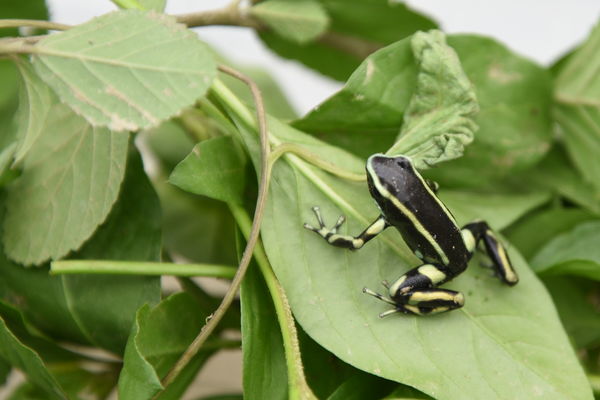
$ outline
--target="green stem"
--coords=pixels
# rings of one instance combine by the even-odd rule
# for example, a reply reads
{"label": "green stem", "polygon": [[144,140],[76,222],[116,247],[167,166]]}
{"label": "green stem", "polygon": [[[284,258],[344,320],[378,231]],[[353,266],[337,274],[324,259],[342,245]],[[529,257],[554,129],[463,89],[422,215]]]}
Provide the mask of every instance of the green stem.
{"label": "green stem", "polygon": [[145,10],[145,6],[144,8],[137,0],[113,0],[111,1],[119,7],[125,9],[134,9]]}
{"label": "green stem", "polygon": [[[274,275],[265,252],[260,241],[258,241],[254,252],[254,256],[264,277],[273,301],[281,330],[287,364],[289,384],[289,399],[294,400],[307,400],[316,398],[306,381],[300,352],[295,324],[285,293]],[[256,132],[257,126],[249,109],[220,81],[216,80],[211,90],[216,99],[227,108],[228,113],[235,115],[237,120],[250,130]],[[244,236],[249,237],[251,221],[246,211],[241,207],[233,204],[229,204],[230,209]],[[269,143],[280,146],[281,141],[269,134]],[[267,168],[266,176],[270,176],[270,163],[265,167],[263,163],[262,169]]]}
{"label": "green stem", "polygon": [[338,166],[323,159],[299,145],[292,143],[282,143],[273,149],[270,156],[270,164],[271,168],[278,159],[286,153],[291,153],[299,156],[306,161],[326,171],[343,179],[354,181],[362,182],[366,181],[366,174],[357,174],[338,167]]}
{"label": "green stem", "polygon": [[31,27],[50,30],[56,30],[61,31],[70,29],[72,26],[64,24],[57,23],[49,21],[39,20],[17,19],[0,19],[0,29],[5,28],[10,28]]}
{"label": "green stem", "polygon": [[219,70],[240,80],[247,84],[252,94],[256,107],[257,129],[260,139],[260,179],[254,217],[248,239],[237,270],[232,282],[221,303],[210,319],[166,376],[162,383],[165,388],[171,384],[200,349],[217,326],[233,301],[240,286],[252,258],[255,246],[259,239],[260,229],[268,192],[268,163],[270,147],[268,143],[268,132],[266,122],[266,116],[262,99],[258,86],[244,75],[233,69],[226,66],[220,65]]}
{"label": "green stem", "polygon": [[214,277],[226,279],[232,279],[236,272],[236,268],[231,266],[203,264],[177,264],[171,263],[149,262],[119,261],[103,260],[63,260],[52,262],[50,274],[106,274],[129,275],[161,275],[184,276],[190,277],[195,276]]}
{"label": "green stem", "polygon": [[[272,298],[281,332],[283,341],[288,373],[289,387],[289,398],[293,400],[301,399],[306,400],[316,398],[306,381],[301,356],[296,328],[293,316],[286,296],[282,288],[273,272],[261,242],[259,241],[255,247],[254,257],[263,275]],[[246,238],[249,236],[251,221],[246,211],[240,206],[229,204],[230,209],[235,219],[243,234]]]}

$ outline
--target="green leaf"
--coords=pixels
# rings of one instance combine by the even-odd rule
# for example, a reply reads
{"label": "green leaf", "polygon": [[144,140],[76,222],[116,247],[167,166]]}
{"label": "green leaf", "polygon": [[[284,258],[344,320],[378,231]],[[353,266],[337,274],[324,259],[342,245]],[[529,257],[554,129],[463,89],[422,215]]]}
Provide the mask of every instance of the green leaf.
{"label": "green leaf", "polygon": [[599,218],[591,213],[582,209],[566,208],[550,208],[528,216],[507,229],[504,233],[512,244],[516,246],[520,252],[526,259],[530,260],[545,244],[556,236],[570,230],[580,223],[589,220]]}
{"label": "green leaf", "polygon": [[494,229],[499,231],[510,225],[529,211],[547,202],[550,198],[550,194],[546,192],[514,193],[507,194],[497,193],[483,193],[453,190],[441,190],[439,196],[446,205],[452,212],[455,217],[460,224],[465,224],[478,219],[483,219]]}
{"label": "green leaf", "polygon": [[288,395],[286,362],[281,334],[273,304],[266,285],[256,265],[251,265],[242,283],[241,292],[242,329],[243,371],[244,398],[249,400],[258,399],[282,400],[287,399]]}
{"label": "green leaf", "polygon": [[531,265],[535,272],[546,275],[576,275],[600,281],[600,247],[597,245],[600,240],[600,221],[595,221],[582,223],[567,232],[558,235],[544,246],[532,259]]}
{"label": "green leaf", "polygon": [[600,192],[583,180],[581,176],[576,172],[561,148],[557,146],[533,169],[527,172],[527,180],[530,184],[539,186],[545,189],[549,189],[577,204],[596,214],[600,214]]}
{"label": "green leaf", "polygon": [[19,108],[16,115],[18,129],[17,133],[18,145],[14,159],[15,164],[20,162],[38,139],[47,128],[46,124],[51,112],[56,102],[56,98],[51,89],[38,77],[30,63],[20,60],[16,63],[19,69],[21,80],[19,99]]}
{"label": "green leaf", "polygon": [[0,385],[5,386],[8,378],[8,377],[12,370],[12,366],[6,361],[4,359],[0,358]]}
{"label": "green leaf", "polygon": [[382,400],[422,400],[420,399],[427,400],[434,400],[433,398],[427,395],[422,393],[415,389],[411,387],[402,385],[395,390],[389,395]]}
{"label": "green leaf", "polygon": [[[86,400],[103,400],[108,397],[114,386],[115,377],[113,371],[103,372],[92,372],[73,366],[67,366],[55,368],[53,372],[57,380],[61,384],[69,399]],[[43,400],[47,399],[47,394],[39,388],[27,382],[25,382],[14,391],[7,400]]]}
{"label": "green leaf", "polygon": [[275,32],[261,32],[260,37],[268,47],[281,56],[297,60],[314,69],[337,80],[345,81],[367,55],[384,46],[397,41],[419,30],[426,30],[435,28],[435,23],[429,19],[408,9],[404,4],[385,0],[363,0],[359,2],[353,2],[351,7],[346,0],[319,0],[330,20],[329,30],[315,42],[300,45],[283,38]]}
{"label": "green leaf", "polygon": [[[163,212],[163,244],[168,254],[182,256],[190,260],[201,263],[230,265],[237,264],[235,253],[234,223],[228,208],[225,203],[202,196],[192,195],[168,183],[165,176],[159,173],[154,181],[154,185],[159,195]],[[170,171],[185,157],[190,153],[194,145],[183,129],[177,124],[168,122],[155,129],[146,132],[145,138],[150,145],[153,153],[157,155],[161,162],[162,170]]]}
{"label": "green leaf", "polygon": [[385,381],[372,375],[362,374],[350,378],[337,388],[328,398],[328,400],[378,400],[389,393],[397,384],[389,381]]}
{"label": "green leaf", "polygon": [[9,168],[13,161],[14,155],[17,149],[17,128],[14,120],[14,116],[18,106],[18,83],[19,79],[18,75],[18,71],[13,62],[9,60],[0,60],[0,186],[4,186],[10,179],[10,175],[14,174],[14,171],[10,171]]}
{"label": "green leaf", "polygon": [[[518,253],[509,247],[509,253],[521,280],[515,288],[508,288],[480,268],[470,268],[447,287],[464,292],[467,298],[465,308],[430,318],[399,315],[381,321],[376,315],[390,307],[361,293],[363,286],[377,288],[382,279],[393,279],[416,265],[418,261],[408,250],[396,233],[391,230],[355,253],[331,247],[315,234],[302,228],[302,222],[312,221],[311,206],[319,205],[325,218],[331,223],[342,213],[349,219],[342,233],[358,233],[379,214],[368,193],[366,185],[338,180],[297,158],[290,158],[274,166],[269,200],[261,232],[267,254],[277,276],[285,290],[296,319],[311,337],[342,360],[373,374],[412,386],[437,399],[463,399],[466,392],[473,398],[512,398],[516,392],[525,399],[540,395],[547,399],[591,399],[593,394],[558,319],[551,301],[544,288]],[[363,166],[359,160],[275,121],[269,120],[270,132],[280,142],[294,142],[329,155],[328,161],[353,172]],[[256,131],[247,129],[236,113],[231,113],[256,163]],[[472,264],[476,265],[482,259],[476,258]]]}
{"label": "green leaf", "polygon": [[68,363],[78,360],[78,357],[73,353],[61,347],[55,342],[40,334],[39,330],[28,321],[20,310],[0,300],[0,317],[14,336],[18,338],[21,343],[36,352],[48,365],[55,364]]}
{"label": "green leaf", "polygon": [[458,186],[475,186],[487,184],[490,180],[503,178],[524,170],[538,162],[549,149],[552,138],[552,121],[550,116],[552,83],[549,71],[515,54],[493,39],[471,35],[457,35],[448,38],[448,42],[457,52],[464,70],[474,86],[481,110],[475,119],[479,128],[471,145],[466,148],[464,156],[428,172],[428,176],[442,183]]}
{"label": "green leaf", "polygon": [[236,265],[234,242],[234,223],[228,208],[225,203],[207,198],[189,194],[163,181],[163,185],[157,185],[163,207],[163,235],[164,245],[170,254],[175,254],[183,256],[195,262],[229,265]]}
{"label": "green leaf", "polygon": [[564,142],[570,157],[586,181],[600,191],[599,175],[600,177],[600,166],[597,160],[597,155],[600,150],[600,80],[598,76],[598,70],[600,66],[600,25],[596,25],[586,42],[573,53],[561,66],[554,88],[554,97],[556,102],[555,117],[563,131]]}
{"label": "green leaf", "polygon": [[39,42],[35,48],[34,65],[38,73],[47,84],[53,88],[62,100],[88,120],[93,126],[107,126],[116,131],[133,130],[155,126],[189,106],[205,93],[216,73],[216,66],[211,53],[195,34],[165,14],[147,13],[135,10],[125,10],[106,14],[62,33],[51,35]]}
{"label": "green leaf", "polygon": [[[124,365],[119,378],[119,398],[140,400],[150,399],[163,388],[160,381],[192,341],[205,323],[206,315],[199,313],[195,300],[188,294],[184,292],[170,296],[152,309],[146,305],[138,311],[133,329],[128,342],[124,358]],[[204,362],[212,352],[203,351],[196,356]],[[180,398],[168,396],[168,398]]]}
{"label": "green leaf", "polygon": [[45,127],[30,149],[23,163],[23,173],[10,188],[6,202],[7,214],[4,224],[4,246],[9,257],[25,265],[39,264],[51,258],[56,259],[79,247],[105,219],[117,198],[124,173],[128,143],[128,134],[111,132],[103,128],[93,128],[82,118],[76,115],[65,105],[54,101],[40,125]]}
{"label": "green leaf", "polygon": [[600,343],[600,313],[597,308],[593,303],[593,299],[597,295],[598,285],[580,278],[560,276],[549,276],[542,278],[553,299],[563,324],[567,332],[574,342],[576,349],[580,349],[597,347]]}
{"label": "green leaf", "polygon": [[476,97],[471,84],[465,75],[456,54],[446,43],[444,34],[439,31],[431,31],[427,33],[416,32],[411,39],[411,45],[418,68],[416,87],[404,115],[403,123],[398,140],[386,153],[390,155],[404,154],[411,157],[417,168],[424,169],[436,163],[453,159],[461,156],[464,148],[473,140],[473,134],[477,127],[473,120],[479,109]]}
{"label": "green leaf", "polygon": [[250,8],[249,13],[260,21],[264,23],[272,29],[277,34],[283,38],[297,43],[302,44],[313,40],[322,34],[327,28],[329,21],[327,14],[320,2],[315,0],[266,0],[255,5]]}
{"label": "green leaf", "polygon": [[193,150],[183,161],[179,163],[170,176],[169,182],[189,192],[206,196],[227,202],[242,203],[245,178],[245,169],[246,159],[242,150],[232,137],[224,136],[204,141],[196,145]]}
{"label": "green leaf", "polygon": [[391,146],[400,129],[404,112],[408,105],[415,88],[418,71],[411,47],[411,39],[407,38],[384,48],[370,55],[355,71],[340,91],[308,113],[305,117],[294,122],[295,127],[349,150],[365,158],[374,153],[384,151]]}
{"label": "green leaf", "polygon": [[[3,285],[2,297],[11,303],[19,306],[33,322],[47,333],[55,337],[83,343],[91,343],[119,354],[123,352],[137,309],[145,303],[154,304],[160,300],[160,279],[156,277],[130,276],[49,276],[47,268],[25,269],[1,257],[0,262],[0,281]],[[160,210],[156,196],[144,173],[139,155],[133,153],[129,160],[127,172],[119,198],[107,220],[87,243],[73,257],[77,259],[115,259],[149,261],[158,261],[161,247],[160,224]]]}
{"label": "green leaf", "polygon": [[600,183],[598,183],[598,176],[600,176],[600,167],[597,161],[597,156],[600,152],[600,94],[598,98],[599,105],[557,103],[554,109],[554,114],[555,118],[562,130],[561,135],[563,139],[570,158],[584,179],[585,183],[591,185],[596,191],[600,191]]}
{"label": "green leaf", "polygon": [[66,399],[65,394],[59,384],[49,371],[37,353],[25,345],[11,332],[3,318],[0,317],[0,357],[8,362],[15,367],[24,372],[30,382],[43,390],[49,399]]}
{"label": "green leaf", "polygon": [[472,86],[464,74],[454,51],[446,45],[444,36],[439,30],[426,33],[419,32],[410,38],[389,46],[371,55],[355,72],[341,91],[309,113],[306,117],[296,122],[294,126],[325,138],[364,157],[376,152],[382,152],[400,132],[397,142],[388,150],[388,154],[403,154],[412,156],[418,168],[426,168],[432,164],[461,156],[464,146],[471,142],[476,126],[472,120],[478,109],[477,101]]}

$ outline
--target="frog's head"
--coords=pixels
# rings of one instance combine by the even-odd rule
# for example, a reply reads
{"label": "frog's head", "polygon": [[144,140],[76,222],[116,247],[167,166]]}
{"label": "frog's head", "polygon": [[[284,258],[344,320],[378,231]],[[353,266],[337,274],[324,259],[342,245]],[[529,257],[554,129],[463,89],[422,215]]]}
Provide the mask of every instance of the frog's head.
{"label": "frog's head", "polygon": [[369,187],[376,189],[380,192],[384,189],[389,192],[395,192],[403,182],[409,181],[409,178],[415,175],[415,171],[409,158],[405,156],[396,156],[392,157],[381,154],[373,154],[367,161],[366,167],[367,177],[369,183]]}

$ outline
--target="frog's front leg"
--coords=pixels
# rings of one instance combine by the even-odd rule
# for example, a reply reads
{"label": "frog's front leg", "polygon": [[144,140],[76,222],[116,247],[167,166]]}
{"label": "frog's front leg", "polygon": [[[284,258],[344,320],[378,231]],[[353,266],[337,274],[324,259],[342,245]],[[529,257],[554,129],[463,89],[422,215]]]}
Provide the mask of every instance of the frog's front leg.
{"label": "frog's front leg", "polygon": [[477,221],[464,226],[461,232],[468,251],[472,254],[476,250],[478,242],[482,240],[485,246],[486,252],[492,261],[495,270],[499,278],[505,283],[512,286],[518,283],[518,276],[514,269],[506,251],[504,247],[491,230],[486,222],[482,221]]}
{"label": "frog's front leg", "polygon": [[379,314],[383,317],[398,312],[419,315],[430,315],[444,312],[459,308],[464,305],[464,297],[462,293],[450,290],[435,287],[453,278],[453,273],[441,265],[433,264],[423,264],[409,271],[390,285],[384,283],[389,293],[389,298],[365,288],[362,291],[395,306],[395,308]]}
{"label": "frog's front leg", "polygon": [[316,216],[319,225],[318,229],[306,223],[304,225],[305,228],[315,232],[325,239],[330,244],[334,246],[355,250],[360,249],[363,245],[376,236],[389,226],[383,217],[384,216],[380,216],[372,223],[358,236],[342,235],[337,233],[338,228],[345,222],[345,216],[340,216],[332,229],[326,228],[325,224],[320,212],[319,207],[315,206],[312,209]]}

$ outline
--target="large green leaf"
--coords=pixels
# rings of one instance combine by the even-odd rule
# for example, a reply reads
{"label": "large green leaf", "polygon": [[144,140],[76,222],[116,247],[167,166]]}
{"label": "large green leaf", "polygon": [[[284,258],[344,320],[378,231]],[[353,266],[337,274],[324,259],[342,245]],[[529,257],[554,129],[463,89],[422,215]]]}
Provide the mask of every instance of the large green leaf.
{"label": "large green leaf", "polygon": [[542,210],[523,219],[507,229],[504,233],[510,241],[518,248],[520,252],[526,259],[530,260],[545,244],[556,236],[572,229],[581,222],[598,218],[597,216],[587,211],[577,208],[552,208]]}
{"label": "large green leaf", "polygon": [[[23,173],[10,188],[6,202],[7,214],[4,224],[4,245],[7,254],[17,262],[28,265],[41,263],[51,258],[56,259],[79,247],[105,219],[117,198],[124,173],[129,138],[126,133],[116,133],[103,128],[94,128],[53,96],[51,104],[43,104],[44,112],[34,118],[42,118],[35,126],[42,131],[37,133],[23,162]],[[31,81],[32,88],[45,84]],[[24,75],[25,80],[30,75]]]}
{"label": "large green leaf", "polygon": [[266,285],[256,265],[251,265],[242,284],[241,291],[242,321],[242,344],[244,364],[243,370],[244,398],[249,400],[258,399],[283,400],[288,398],[288,381],[285,356],[281,334],[273,304]]}
{"label": "large green leaf", "polygon": [[[119,398],[126,400],[141,400],[153,398],[163,387],[160,381],[192,341],[205,323],[206,316],[199,312],[195,301],[188,293],[179,293],[169,297],[152,309],[146,305],[139,309],[125,352],[124,363],[119,380]],[[209,357],[211,352],[203,351],[197,355],[191,366],[198,368]],[[160,398],[179,399],[182,393],[172,393],[168,396],[161,396]]]}
{"label": "large green leaf", "polygon": [[[261,232],[269,259],[287,295],[296,319],[314,339],[341,359],[365,371],[412,386],[438,399],[463,399],[466,392],[472,398],[513,398],[516,392],[524,398],[542,397],[546,399],[591,399],[592,395],[587,381],[561,326],[551,301],[544,288],[518,253],[509,248],[510,256],[520,276],[519,285],[509,289],[480,268],[470,268],[446,287],[466,293],[466,306],[459,310],[429,318],[397,315],[381,320],[376,315],[390,306],[362,294],[363,286],[377,288],[382,279],[393,279],[419,263],[394,231],[390,230],[357,252],[350,252],[329,246],[315,234],[302,228],[303,222],[312,220],[311,206],[319,205],[327,221],[331,224],[341,212],[349,218],[343,233],[358,233],[379,214],[364,184],[345,182],[320,171],[294,156],[274,166],[269,200]],[[353,157],[270,119],[270,131],[279,141],[300,143],[314,153],[328,154],[328,160],[345,169],[354,171],[362,168],[362,163]],[[256,132],[246,130],[242,121],[238,125],[250,149],[255,149]],[[256,163],[258,153],[250,152]]]}
{"label": "large green leaf", "polygon": [[182,161],[176,167],[169,177],[171,183],[189,192],[206,196],[227,202],[242,203],[243,197],[246,157],[239,145],[232,137],[224,136],[204,141],[196,145],[191,153]]}
{"label": "large green leaf", "polygon": [[267,0],[259,3],[250,8],[249,13],[270,27],[275,33],[288,40],[302,44],[315,39],[325,31],[329,22],[327,14],[320,3],[316,0]]}
{"label": "large green leaf", "polygon": [[554,95],[556,103],[555,112],[556,119],[563,131],[563,136],[569,156],[587,182],[599,190],[598,176],[600,176],[600,164],[597,160],[597,156],[600,151],[600,79],[598,75],[598,71],[600,64],[600,25],[597,25],[591,33],[587,41],[570,56],[560,67],[560,71],[556,79]]}
{"label": "large green leaf", "polygon": [[208,48],[190,31],[170,17],[162,14],[132,10],[125,10],[104,15],[64,32],[50,36],[37,43],[35,52],[34,65],[40,75],[58,94],[60,98],[95,126],[107,126],[116,131],[133,130],[157,125],[162,121],[178,113],[184,108],[193,104],[209,87],[216,72],[216,65]]}
{"label": "large green leaf", "polygon": [[363,0],[359,2],[353,2],[350,7],[347,1],[341,0],[319,0],[330,19],[330,25],[326,33],[314,42],[301,45],[284,39],[276,32],[262,32],[260,36],[267,46],[283,57],[299,60],[309,67],[338,80],[345,81],[352,72],[367,55],[381,47],[399,40],[419,30],[433,29],[435,25],[431,20],[408,9],[404,4],[382,0]]}
{"label": "large green leaf", "polygon": [[492,193],[481,193],[465,191],[451,190],[441,190],[439,195],[443,202],[449,207],[459,223],[464,224],[471,222],[477,219],[484,219],[494,230],[499,230],[503,229],[511,224],[524,214],[546,202],[551,198],[548,192],[535,192],[519,194],[517,193],[506,194]]}
{"label": "large green leaf", "polygon": [[[137,308],[146,303],[153,304],[158,302],[160,294],[160,280],[155,277],[131,276],[93,276],[77,275],[49,276],[47,268],[25,269],[1,257],[0,262],[0,280],[3,298],[19,307],[43,330],[55,337],[85,343],[91,343],[120,354],[124,349]],[[74,257],[80,259],[118,259],[125,260],[158,261],[161,247],[160,224],[160,211],[157,198],[145,175],[139,156],[134,153],[130,158],[122,191],[108,219]]]}
{"label": "large green leaf", "polygon": [[545,245],[533,258],[531,262],[532,267],[538,274],[554,275],[558,274],[577,275],[600,281],[600,247],[597,245],[600,240],[600,221],[597,220],[580,224],[568,231],[557,236]]}
{"label": "large green leaf", "polygon": [[457,35],[448,37],[448,42],[456,51],[467,75],[474,85],[480,107],[480,111],[475,120],[479,127],[472,144],[466,148],[464,156],[428,172],[432,178],[448,184],[473,186],[485,184],[491,179],[501,178],[534,165],[549,149],[552,138],[552,121],[550,116],[552,83],[549,71],[514,53],[493,39],[472,35]]}

